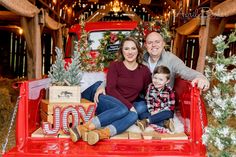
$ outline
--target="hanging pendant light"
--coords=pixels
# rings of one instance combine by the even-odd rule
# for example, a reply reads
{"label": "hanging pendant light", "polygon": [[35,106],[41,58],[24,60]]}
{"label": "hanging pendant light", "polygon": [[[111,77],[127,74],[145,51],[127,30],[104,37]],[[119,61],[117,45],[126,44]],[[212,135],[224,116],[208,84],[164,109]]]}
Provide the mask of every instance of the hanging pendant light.
{"label": "hanging pendant light", "polygon": [[112,2],[113,1],[110,2],[111,10],[112,11],[115,13],[117,13],[121,11],[121,8],[123,4],[122,2],[119,2],[119,0],[115,0]]}

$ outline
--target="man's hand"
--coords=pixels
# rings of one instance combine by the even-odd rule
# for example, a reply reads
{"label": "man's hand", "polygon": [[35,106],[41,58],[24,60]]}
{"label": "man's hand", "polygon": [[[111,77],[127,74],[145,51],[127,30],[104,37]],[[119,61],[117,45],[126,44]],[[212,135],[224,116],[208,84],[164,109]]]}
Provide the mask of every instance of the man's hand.
{"label": "man's hand", "polygon": [[94,102],[97,103],[99,102],[99,95],[102,94],[106,95],[105,88],[104,88],[100,86],[99,86],[96,91],[95,95],[94,96]]}
{"label": "man's hand", "polygon": [[197,86],[200,90],[205,91],[209,89],[210,85],[209,81],[207,79],[203,78],[199,78],[201,77],[193,79],[191,83],[193,87],[194,86],[195,86],[196,83],[197,85]]}

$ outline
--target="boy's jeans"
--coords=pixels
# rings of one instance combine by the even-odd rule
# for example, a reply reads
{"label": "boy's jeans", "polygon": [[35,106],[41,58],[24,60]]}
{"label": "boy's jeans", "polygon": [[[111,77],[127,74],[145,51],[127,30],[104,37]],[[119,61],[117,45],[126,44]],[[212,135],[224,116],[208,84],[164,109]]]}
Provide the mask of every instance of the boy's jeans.
{"label": "boy's jeans", "polygon": [[138,114],[139,118],[139,119],[143,120],[142,119],[148,118],[150,123],[151,124],[155,124],[160,126],[164,126],[163,125],[164,120],[168,120],[169,118],[173,118],[173,112],[168,110],[165,110],[156,114],[152,115],[148,112],[146,101],[142,100],[143,101],[136,102],[135,101],[134,106]]}

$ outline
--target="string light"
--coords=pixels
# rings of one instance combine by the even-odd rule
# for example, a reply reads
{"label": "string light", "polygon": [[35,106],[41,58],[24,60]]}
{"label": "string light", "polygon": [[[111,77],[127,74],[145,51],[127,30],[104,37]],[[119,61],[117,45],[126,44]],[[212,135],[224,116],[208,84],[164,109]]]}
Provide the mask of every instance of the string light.
{"label": "string light", "polygon": [[55,4],[57,3],[57,0],[55,0],[51,1]]}
{"label": "string light", "polygon": [[72,13],[72,8],[68,7],[70,8],[67,8],[67,13],[70,14]]}
{"label": "string light", "polygon": [[22,28],[18,28],[19,34],[22,35],[23,33],[23,29]]}

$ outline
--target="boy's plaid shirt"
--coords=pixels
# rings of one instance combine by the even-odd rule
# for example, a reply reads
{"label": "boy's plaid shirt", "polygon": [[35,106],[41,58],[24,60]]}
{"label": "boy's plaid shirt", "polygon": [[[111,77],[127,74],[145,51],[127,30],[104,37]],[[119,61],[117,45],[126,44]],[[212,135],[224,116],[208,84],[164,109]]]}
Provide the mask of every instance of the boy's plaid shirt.
{"label": "boy's plaid shirt", "polygon": [[155,88],[153,83],[151,83],[148,87],[147,93],[146,96],[147,106],[150,113],[156,113],[160,112],[164,110],[169,110],[173,111],[175,107],[175,96],[174,92],[171,87],[166,86],[161,90],[160,91],[156,88]]}

